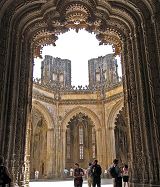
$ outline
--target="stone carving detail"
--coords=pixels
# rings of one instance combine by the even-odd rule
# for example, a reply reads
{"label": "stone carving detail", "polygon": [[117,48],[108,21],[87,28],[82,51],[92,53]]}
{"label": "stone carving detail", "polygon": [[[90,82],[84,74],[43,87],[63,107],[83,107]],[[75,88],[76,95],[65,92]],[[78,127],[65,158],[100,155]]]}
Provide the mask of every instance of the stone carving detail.
{"label": "stone carving detail", "polygon": [[133,163],[136,171],[136,173],[135,174],[133,170],[133,176],[134,174],[133,179],[135,183],[137,179],[138,180],[142,182],[143,178],[142,173],[142,167],[140,170],[139,166],[140,162],[143,166],[142,153],[142,144],[139,142],[142,142],[141,136],[139,136],[140,131],[141,132],[139,124],[139,119],[135,116],[137,116],[138,108],[137,98],[136,89],[135,79],[134,68],[135,70],[134,65],[132,59],[132,43],[131,38],[129,38],[127,43],[128,55],[128,61],[129,65],[128,69],[130,74],[130,92],[131,96],[129,99],[130,106],[132,109],[132,115],[131,124],[132,122],[131,128],[134,133],[134,141],[136,148],[137,149],[133,151],[135,152],[133,153],[137,160],[137,164]]}
{"label": "stone carving detail", "polygon": [[[51,12],[53,11],[48,12],[44,15],[44,19],[45,19],[48,26],[48,31],[47,35],[43,34],[43,41],[42,40],[40,36],[37,37],[40,38],[37,42],[39,43],[34,47],[35,51],[35,55],[41,57],[41,50],[43,46],[43,42],[46,44],[51,44],[55,45],[55,42],[59,33],[63,33],[69,30],[70,29],[75,29],[77,33],[79,29],[86,29],[87,31],[96,33],[97,35],[97,39],[100,40],[100,45],[105,44],[112,44],[115,52],[115,54],[120,54],[122,49],[121,37],[117,31],[113,29],[108,29],[106,25],[107,25],[106,19],[99,13],[99,9],[95,14],[93,8],[87,6],[92,6],[89,0],[85,2],[89,5],[85,5],[80,0],[75,3],[67,1],[65,3],[60,1],[59,1],[57,5],[57,12]],[[50,38],[47,43],[47,38],[52,36],[54,38],[52,42]]]}
{"label": "stone carving detail", "polygon": [[80,85],[76,87],[77,86],[68,86],[64,87],[64,86],[58,84],[58,85],[55,83],[50,84],[50,83],[45,84],[40,80],[42,79],[35,78],[37,79],[33,79],[34,84],[48,89],[48,90],[53,91],[53,90],[56,91],[57,89],[61,92],[67,92],[65,93],[70,92],[92,92],[97,90],[101,90],[101,88],[106,89],[104,90],[109,90],[114,88],[114,87],[122,85],[122,81],[120,81],[116,83],[112,83],[108,85],[107,86],[106,84],[104,88],[104,83],[101,83],[96,85],[90,86],[88,85],[84,86]]}
{"label": "stone carving detail", "polygon": [[129,143],[128,139],[129,139],[127,123],[126,122],[126,116],[124,108],[122,108],[122,109],[117,116],[115,123],[115,130],[114,128],[115,136],[115,145],[119,145],[120,146],[116,146],[116,158],[120,158],[119,159],[122,164],[122,162],[124,163],[128,163],[129,155],[128,156],[129,150]]}

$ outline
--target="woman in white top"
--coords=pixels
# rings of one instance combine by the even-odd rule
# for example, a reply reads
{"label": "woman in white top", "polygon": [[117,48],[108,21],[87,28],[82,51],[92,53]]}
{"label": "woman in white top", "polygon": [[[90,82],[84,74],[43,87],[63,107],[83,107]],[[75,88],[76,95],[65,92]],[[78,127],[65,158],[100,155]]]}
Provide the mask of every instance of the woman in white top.
{"label": "woman in white top", "polygon": [[128,187],[129,174],[128,169],[128,165],[125,165],[123,168],[122,175],[123,173],[123,177],[124,187],[126,187],[127,184],[127,187]]}

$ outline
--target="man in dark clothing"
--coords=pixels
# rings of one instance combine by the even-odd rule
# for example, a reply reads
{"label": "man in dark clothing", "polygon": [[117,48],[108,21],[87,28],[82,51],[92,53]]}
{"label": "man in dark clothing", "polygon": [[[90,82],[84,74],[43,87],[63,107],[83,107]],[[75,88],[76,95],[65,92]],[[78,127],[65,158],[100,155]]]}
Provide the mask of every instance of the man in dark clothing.
{"label": "man in dark clothing", "polygon": [[75,163],[74,176],[74,187],[82,187],[83,182],[83,178],[82,177],[84,174],[83,170],[80,168],[78,163]]}
{"label": "man in dark clothing", "polygon": [[91,167],[91,174],[93,181],[93,187],[96,187],[97,184],[97,187],[101,187],[101,175],[102,171],[101,166],[97,164],[98,162],[98,160],[94,160],[93,165]]}
{"label": "man in dark clothing", "polygon": [[113,187],[122,187],[122,180],[121,173],[120,169],[118,165],[118,161],[119,160],[115,159],[114,158],[113,163],[108,170],[112,178],[113,182]]}

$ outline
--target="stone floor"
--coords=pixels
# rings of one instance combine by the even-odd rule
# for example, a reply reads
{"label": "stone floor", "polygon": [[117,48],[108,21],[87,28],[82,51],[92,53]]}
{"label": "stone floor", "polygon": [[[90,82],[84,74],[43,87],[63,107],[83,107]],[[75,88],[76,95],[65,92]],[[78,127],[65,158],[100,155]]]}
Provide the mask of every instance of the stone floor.
{"label": "stone floor", "polygon": [[[30,182],[30,187],[54,187],[52,186],[57,187],[74,187],[73,182],[73,180],[65,180],[61,181],[34,181]],[[112,182],[112,180],[110,179],[102,179],[102,185],[100,186],[105,187],[113,187]],[[83,185],[83,187],[88,187],[87,182],[88,181],[84,180]]]}

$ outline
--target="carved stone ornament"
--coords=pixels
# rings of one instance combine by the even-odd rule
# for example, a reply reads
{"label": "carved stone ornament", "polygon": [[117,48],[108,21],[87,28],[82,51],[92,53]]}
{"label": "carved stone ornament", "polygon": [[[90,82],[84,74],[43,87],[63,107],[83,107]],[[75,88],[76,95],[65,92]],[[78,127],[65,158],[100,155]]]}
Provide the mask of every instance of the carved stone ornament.
{"label": "carved stone ornament", "polygon": [[[104,17],[95,6],[96,5],[91,4],[89,0],[87,0],[84,5],[83,1],[76,1],[76,3],[71,1],[67,1],[65,2],[59,1],[57,5],[57,9],[56,12],[50,11],[44,14],[44,19],[45,19],[48,26],[46,31],[41,32],[36,34],[34,44],[34,56],[36,57],[40,57],[41,59],[41,52],[44,45],[54,45],[54,47],[59,34],[62,33],[69,31],[69,29],[73,29],[77,32],[82,29],[84,29],[92,33],[93,31],[96,35],[98,40],[100,41],[99,44],[100,45],[112,44],[115,54],[115,55],[119,55],[121,53],[122,45],[121,40],[121,36],[118,32],[113,29],[111,29],[107,28],[107,19],[104,19]],[[105,16],[108,17],[108,15]]]}

